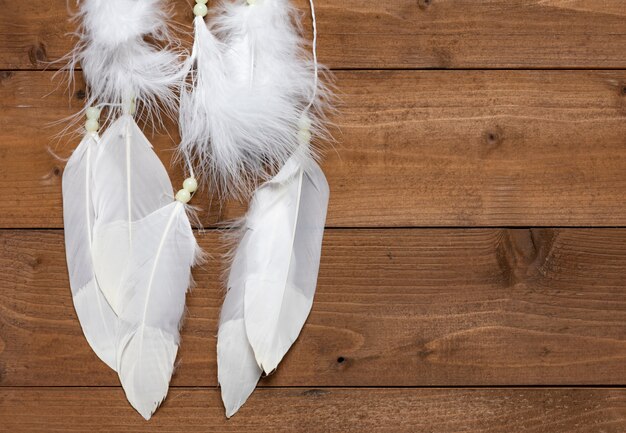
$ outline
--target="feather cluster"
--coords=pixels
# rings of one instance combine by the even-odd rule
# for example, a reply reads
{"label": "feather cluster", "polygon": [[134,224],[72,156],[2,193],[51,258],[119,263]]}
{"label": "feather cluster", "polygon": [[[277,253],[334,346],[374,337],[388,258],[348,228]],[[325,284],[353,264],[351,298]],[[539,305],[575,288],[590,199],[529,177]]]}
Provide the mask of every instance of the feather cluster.
{"label": "feather cluster", "polygon": [[241,220],[227,283],[228,288],[220,318],[217,349],[218,377],[228,418],[245,403],[263,373],[272,373],[298,337],[311,310],[316,287],[329,194],[328,183],[316,162],[311,140],[328,138],[325,115],[330,109],[331,91],[317,75],[322,70],[301,34],[300,16],[289,0],[222,0],[207,25],[202,17],[207,12],[206,1],[198,1],[195,10],[195,39],[191,56],[183,63],[177,45],[170,38],[166,23],[169,13],[162,0],[79,0],[80,40],[72,55],[70,69],[80,62],[89,88],[88,104],[108,106],[107,128],[100,139],[90,116],[87,134],[70,159],[63,178],[63,192],[67,259],[74,302],[86,338],[98,356],[117,372],[130,404],[148,420],[167,394],[177,354],[186,293],[191,283],[191,267],[201,259],[185,205],[198,184],[174,196],[168,174],[134,119],[134,103],[141,112],[157,119],[159,105],[170,115],[178,109],[181,137],[180,154],[225,197],[252,197],[246,216]]}
{"label": "feather cluster", "polygon": [[291,157],[275,177],[260,187],[255,193],[240,229],[241,237],[237,244],[227,282],[228,291],[221,312],[217,351],[218,357],[218,376],[227,417],[232,416],[250,396],[263,372],[267,374],[273,372],[298,336],[310,312],[316,287],[329,193],[328,185],[322,171],[314,161],[298,152]]}
{"label": "feather cluster", "polygon": [[179,341],[179,325],[183,317],[186,293],[192,280],[190,271],[200,254],[183,203],[174,200],[171,184],[165,169],[148,141],[130,116],[123,116],[110,126],[102,138],[99,159],[95,172],[94,206],[99,216],[94,224],[92,256],[102,291],[119,318],[116,342],[116,368],[128,399],[141,415],[148,420],[166,395],[172,374]]}
{"label": "feather cluster", "polygon": [[190,60],[191,78],[181,92],[180,109],[181,150],[188,159],[196,162],[198,172],[204,174],[225,196],[248,197],[258,180],[268,180],[299,147],[297,132],[302,113],[307,112],[317,136],[324,135],[324,114],[329,106],[329,90],[321,80],[313,80],[316,67],[307,48],[307,41],[301,36],[298,12],[287,0],[258,0],[252,6],[245,0],[220,2],[207,25],[200,16],[195,19],[195,42]]}
{"label": "feather cluster", "polygon": [[68,68],[72,71],[80,63],[89,89],[88,107],[99,102],[110,106],[109,119],[115,119],[132,101],[136,101],[142,116],[149,120],[161,121],[161,112],[172,117],[176,111],[177,98],[176,91],[182,73],[181,52],[168,30],[167,19],[170,14],[163,0],[80,0],[76,18],[81,23],[77,33],[79,40],[71,54]]}
{"label": "feather cluster", "polygon": [[132,116],[135,102],[152,114],[158,104],[175,104],[174,89],[180,81],[181,64],[176,53],[147,42],[146,37],[161,41],[167,38],[166,13],[162,0],[84,0],[80,2],[81,39],[74,53],[74,62],[80,62],[89,88],[89,105],[101,104],[109,107],[108,127],[100,138],[97,133],[99,109],[88,109],[87,134],[70,159],[63,178],[63,193],[67,260],[74,302],[86,338],[98,356],[117,372],[129,402],[144,418],[149,419],[167,394],[179,345],[179,330],[185,307],[185,297],[191,283],[191,267],[202,257],[188,218],[186,204],[192,192],[185,190],[187,199],[175,198],[167,171]]}
{"label": "feather cluster", "polygon": [[[227,417],[236,413],[252,392],[262,374],[273,372],[298,336],[310,311],[316,286],[329,191],[325,177],[316,163],[311,143],[312,136],[326,139],[325,114],[330,108],[330,90],[318,76],[320,68],[302,36],[298,12],[288,0],[223,0],[216,8],[207,25],[201,17],[206,10],[200,5],[194,22],[195,42],[187,66],[191,75],[181,88],[179,114],[181,140],[180,150],[186,159],[197,163],[197,170],[225,196],[252,197],[248,213],[242,222],[241,237],[234,249],[218,334],[218,376]],[[254,192],[260,181],[265,182]]]}
{"label": "feather cluster", "polygon": [[167,173],[148,141],[129,114],[115,120],[100,138],[94,133],[88,133],[70,159],[63,176],[64,219],[66,230],[66,255],[75,307],[86,338],[98,356],[112,368],[117,371],[129,401],[144,418],[149,419],[167,394],[179,342],[179,325],[183,316],[186,294],[191,282],[191,268],[201,257],[183,202],[175,201]]}

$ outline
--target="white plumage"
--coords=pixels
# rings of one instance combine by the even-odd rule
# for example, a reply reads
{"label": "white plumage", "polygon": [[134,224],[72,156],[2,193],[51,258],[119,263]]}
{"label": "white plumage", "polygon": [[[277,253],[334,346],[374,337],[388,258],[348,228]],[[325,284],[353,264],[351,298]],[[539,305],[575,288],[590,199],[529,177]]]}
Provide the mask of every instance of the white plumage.
{"label": "white plumage", "polygon": [[243,235],[236,249],[228,280],[228,290],[221,315],[218,337],[218,377],[227,414],[231,417],[246,400],[254,388],[262,372],[272,373],[297,338],[310,312],[316,287],[329,192],[326,180],[321,170],[314,161],[298,152],[290,158],[278,174],[255,192],[242,227]]}
{"label": "white plumage", "polygon": [[191,281],[190,269],[198,257],[199,251],[183,204],[173,199],[172,187],[165,169],[146,138],[129,115],[125,115],[112,124],[101,138],[93,176],[95,219],[93,231],[94,268],[103,293],[119,317],[119,324],[116,341],[116,368],[129,402],[147,420],[166,396],[178,348],[180,323],[183,316],[186,293]]}
{"label": "white plumage", "polygon": [[[137,101],[140,113],[149,120],[160,119],[160,111],[172,116],[176,111],[177,98],[175,91],[180,81],[182,71],[181,52],[169,34],[166,21],[169,15],[163,0],[81,0],[77,17],[81,23],[78,33],[79,41],[71,54],[69,68],[71,73],[79,62],[89,87],[89,97],[86,105],[93,105],[97,102],[105,102],[110,106],[109,119],[114,119],[133,101]],[[146,40],[146,36],[151,38],[151,42]]]}
{"label": "white plumage", "polygon": [[167,37],[168,31],[166,21],[170,14],[165,6],[166,2],[162,0],[79,0],[80,7],[77,18],[81,20],[86,37],[102,46],[112,48],[129,41],[149,35],[161,39]]}
{"label": "white plumage", "polygon": [[[129,402],[144,418],[149,419],[167,394],[179,343],[179,329],[184,311],[186,293],[191,283],[191,268],[200,255],[187,214],[185,204],[193,191],[185,190],[179,201],[175,201],[167,172],[132,116],[136,108],[155,115],[158,103],[168,110],[175,110],[175,91],[183,73],[178,53],[172,50],[165,19],[168,15],[162,0],[81,0],[78,17],[82,20],[79,43],[73,52],[70,69],[80,62],[89,88],[88,105],[100,104],[108,108],[108,127],[95,149],[91,141],[86,139],[73,155],[64,178],[64,194],[68,259],[75,302],[86,336],[98,354],[117,371]],[[92,131],[99,129],[98,121],[90,117],[85,126]]]}
{"label": "white plumage", "polygon": [[190,160],[197,160],[198,171],[208,177],[227,196],[249,196],[251,189],[259,179],[267,179],[280,168],[298,147],[297,133],[299,118],[309,108],[315,133],[322,131],[321,114],[328,105],[328,91],[322,83],[313,79],[315,67],[306,48],[306,41],[299,35],[297,10],[287,0],[259,0],[252,6],[244,0],[236,0],[219,3],[208,28],[198,16],[195,21],[196,35],[191,59],[195,67],[189,87],[182,93],[180,109],[182,143],[180,148]]}
{"label": "white plumage", "polygon": [[125,273],[120,314],[120,329],[118,333],[117,366],[120,379],[130,403],[145,419],[149,419],[167,394],[179,344],[179,330],[185,307],[185,298],[191,277],[190,269],[195,262],[199,251],[183,203],[174,202],[135,223],[133,247],[128,267],[133,271]]}
{"label": "white plumage", "polygon": [[[79,16],[83,22],[69,68],[80,62],[89,88],[88,104],[98,102],[108,107],[107,129],[96,149],[89,141],[76,152],[64,182],[67,221],[76,221],[77,232],[68,235],[68,257],[74,299],[86,336],[98,354],[117,371],[130,404],[148,420],[167,394],[179,343],[179,331],[192,267],[200,255],[183,202],[174,201],[168,175],[131,115],[136,103],[140,114],[156,115],[159,103],[169,115],[175,110],[175,87],[180,89],[181,152],[227,196],[248,196],[260,179],[266,181],[254,194],[242,228],[242,236],[234,254],[218,335],[218,376],[227,415],[232,417],[251,394],[264,370],[268,374],[275,369],[298,336],[311,309],[317,280],[329,191],[325,177],[312,156],[310,136],[325,138],[324,113],[329,107],[329,91],[317,77],[319,67],[306,48],[306,41],[301,37],[297,12],[288,0],[258,0],[251,6],[244,0],[223,1],[217,9],[217,16],[208,27],[200,17],[195,20],[196,39],[190,60],[181,65],[178,49],[169,36],[165,20],[168,14],[161,0],[80,0]],[[187,191],[179,197],[186,202],[191,194]],[[102,331],[115,329],[114,338]]]}
{"label": "white plumage", "polygon": [[[222,307],[217,342],[218,379],[221,389],[221,394],[227,418],[233,416],[246,401],[255,388],[263,371],[256,361],[254,353],[247,336],[244,318],[244,294],[245,284],[241,283],[236,284],[229,279],[228,291]],[[237,278],[245,274],[246,258],[243,254],[239,254],[232,264],[230,274]]]}
{"label": "white plumage", "polygon": [[112,124],[101,138],[93,172],[93,199],[95,214],[93,229],[93,256],[95,273],[104,295],[119,317],[119,323],[116,335],[115,366],[130,404],[148,420],[167,394],[179,343],[179,328],[184,312],[185,296],[191,281],[190,270],[198,257],[199,251],[183,204],[173,199],[172,188],[166,171],[146,138],[129,115],[125,115]]}
{"label": "white plumage", "polygon": [[130,115],[124,115],[114,122],[103,135],[100,143],[96,166],[94,170],[93,200],[96,216],[93,232],[94,257],[96,274],[102,291],[118,316],[122,305],[119,293],[124,275],[122,271],[128,268],[135,227],[133,223],[142,219],[173,202],[173,191],[167,172],[153,150],[151,145]]}
{"label": "white plumage", "polygon": [[66,255],[71,287],[75,309],[85,336],[90,345],[99,358],[115,371],[116,367],[116,343],[117,317],[101,292],[95,276],[92,255],[92,230],[94,222],[94,211],[92,199],[93,176],[93,165],[97,150],[98,135],[94,134],[87,134],[73,153],[65,168],[62,181]]}

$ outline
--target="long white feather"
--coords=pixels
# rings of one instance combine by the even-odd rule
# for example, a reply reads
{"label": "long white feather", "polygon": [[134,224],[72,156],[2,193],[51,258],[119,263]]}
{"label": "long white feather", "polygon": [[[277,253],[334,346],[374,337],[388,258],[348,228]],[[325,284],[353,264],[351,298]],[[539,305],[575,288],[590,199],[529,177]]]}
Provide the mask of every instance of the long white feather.
{"label": "long white feather", "polygon": [[122,289],[123,271],[128,267],[132,245],[135,240],[133,234],[135,228],[133,223],[172,203],[173,199],[173,191],[167,172],[147,139],[130,115],[125,115],[116,120],[106,131],[101,138],[94,171],[93,198],[96,218],[93,229],[93,250],[95,269],[101,289],[110,304],[118,315],[123,304],[119,295]]}
{"label": "long white feather", "polygon": [[190,270],[199,252],[184,205],[174,199],[168,174],[146,138],[130,115],[125,115],[114,122],[103,135],[100,142],[93,175],[95,219],[93,231],[93,255],[95,272],[102,291],[120,320],[116,341],[116,368],[129,402],[144,418],[149,419],[166,395],[172,374],[179,342],[179,328],[184,312],[185,296],[190,284]]}
{"label": "long white feather", "polygon": [[137,101],[142,114],[149,119],[159,121],[161,112],[171,115],[175,112],[177,101],[175,91],[180,81],[181,67],[180,50],[168,31],[166,19],[170,16],[164,0],[80,0],[77,18],[82,22],[77,33],[79,40],[71,54],[68,68],[72,71],[80,62],[89,90],[88,106],[102,101],[110,107],[108,119],[116,118],[131,101]]}
{"label": "long white feather", "polygon": [[195,19],[196,36],[192,58],[196,68],[190,86],[182,93],[180,109],[182,144],[180,148],[187,158],[198,162],[198,171],[206,176],[227,195],[247,196],[258,179],[267,179],[280,168],[298,147],[297,130],[303,112],[309,110],[315,133],[321,136],[323,112],[328,106],[328,89],[319,81],[313,80],[315,67],[306,48],[306,41],[300,36],[299,17],[295,8],[286,0],[259,0],[251,6],[244,0],[222,1],[207,29],[201,17]]}
{"label": "long white feather", "polygon": [[80,62],[89,88],[88,105],[100,104],[109,108],[106,123],[111,125],[103,135],[89,169],[91,182],[86,193],[92,204],[88,234],[90,242],[92,271],[100,291],[100,298],[116,318],[113,358],[107,360],[115,367],[130,404],[147,420],[167,395],[179,343],[179,328],[183,316],[186,293],[191,283],[191,267],[200,255],[183,202],[175,201],[167,172],[131,115],[138,103],[139,114],[157,115],[157,106],[163,107],[170,115],[177,100],[174,92],[181,80],[181,62],[167,30],[165,0],[80,0],[78,18],[82,20],[78,35],[81,39],[71,55],[70,70]]}
{"label": "long white feather", "polygon": [[70,158],[64,170],[62,182],[66,256],[74,305],[84,334],[88,342],[98,357],[114,370],[116,369],[116,341],[117,317],[101,292],[95,276],[92,255],[92,230],[95,217],[91,194],[93,183],[92,175],[94,160],[97,150],[98,135],[89,133],[83,139]]}
{"label": "long white feather", "polygon": [[316,287],[329,192],[328,185],[322,171],[315,162],[299,152],[289,159],[277,175],[255,192],[244,222],[244,233],[236,249],[228,281],[228,293],[223,307],[218,336],[218,376],[228,417],[234,414],[250,395],[262,371],[269,373],[274,371],[299,334],[310,312]]}
{"label": "long white feather", "polygon": [[123,306],[120,315],[120,327],[117,352],[117,366],[120,379],[130,403],[145,419],[149,419],[166,396],[173,371],[179,343],[179,330],[185,307],[185,298],[191,279],[190,269],[196,261],[199,250],[183,204],[177,201],[134,223],[135,238],[129,263],[132,270],[124,275]]}
{"label": "long white feather", "polygon": [[221,311],[217,345],[218,379],[227,417],[234,415],[245,402],[254,390],[262,372],[256,361],[253,350],[248,341],[244,319],[244,295],[247,260],[245,254],[237,254],[231,266],[230,276],[228,282],[228,290]]}

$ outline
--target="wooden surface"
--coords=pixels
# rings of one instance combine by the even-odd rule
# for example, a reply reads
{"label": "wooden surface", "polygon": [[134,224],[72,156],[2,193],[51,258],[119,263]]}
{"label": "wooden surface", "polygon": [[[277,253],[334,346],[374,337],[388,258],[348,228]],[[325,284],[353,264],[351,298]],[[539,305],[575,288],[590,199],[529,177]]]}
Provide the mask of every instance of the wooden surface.
{"label": "wooden surface", "polygon": [[[626,260],[626,229],[519,229],[343,230],[327,230],[314,309],[301,336],[277,373],[261,381],[261,386],[446,386],[626,384],[626,300],[624,296]],[[0,231],[0,269],[11,269],[10,275],[0,275],[4,295],[0,298],[1,386],[117,386],[117,376],[95,357],[83,337],[68,295],[62,231]],[[216,386],[215,334],[222,296],[219,278],[222,262],[214,261],[194,272],[197,285],[187,301],[189,311],[182,335],[181,362],[172,384],[179,386]],[[217,258],[221,253],[219,236],[213,231],[199,236],[202,248]],[[50,366],[63,364],[59,372]]]}
{"label": "wooden surface", "polygon": [[[64,258],[60,185],[64,162],[77,141],[53,138],[65,125],[52,123],[79,110],[86,90],[78,73],[76,89],[68,93],[53,72],[72,44],[65,0],[31,2],[0,0],[0,305],[0,432],[114,432],[118,431],[217,432],[624,433],[626,425],[626,1],[615,0],[317,0],[321,60],[334,69],[343,102],[335,149],[327,151],[324,166],[332,191],[317,295],[312,313],[300,337],[275,374],[265,379],[239,414],[226,421],[216,385],[215,338],[223,292],[219,282],[223,247],[215,229],[198,235],[201,244],[215,258],[194,273],[199,285],[190,296],[178,367],[166,402],[149,423],[128,406],[115,374],[98,361],[83,337],[72,306]],[[181,168],[170,164],[177,133],[173,123],[152,138],[176,185],[182,180]],[[209,205],[208,195],[202,192],[203,224],[208,227],[243,213],[244,204]],[[189,1],[173,0],[177,21],[190,22]],[[305,13],[308,1],[295,1]]]}
{"label": "wooden surface", "polygon": [[[344,104],[336,148],[327,151],[324,166],[332,190],[328,225],[335,227],[452,226],[539,226],[588,225],[607,226],[626,225],[623,201],[626,184],[626,71],[346,71],[336,73]],[[0,141],[4,154],[12,159],[0,179],[0,227],[62,227],[61,184],[63,161],[76,145],[76,140],[51,138],[65,126],[52,124],[79,109],[82,83],[70,98],[61,82],[48,72],[5,72],[0,81],[0,106],[4,111],[0,123]],[[182,169],[170,163],[175,141],[163,132],[154,141],[176,184],[181,183]],[[242,207],[231,204],[204,214],[206,224],[240,215]]]}
{"label": "wooden surface", "polygon": [[[626,9],[622,0],[337,0],[316,0],[320,33],[320,60],[334,68],[360,69],[405,68],[626,68]],[[63,56],[71,49],[73,41],[68,35],[74,28],[67,20],[67,5],[73,6],[75,1],[59,0],[33,2],[2,0],[0,20],[0,67],[7,69],[39,69],[45,66],[59,67],[50,63]],[[177,20],[181,25],[191,25],[191,0],[172,0]],[[296,4],[306,13],[309,0],[296,0]]]}
{"label": "wooden surface", "polygon": [[257,390],[254,400],[248,403],[237,416],[228,421],[223,417],[218,389],[174,388],[155,419],[148,423],[139,418],[124,401],[124,393],[119,389],[95,388],[0,388],[0,416],[7,431],[49,432],[196,432],[237,433],[244,432],[267,433],[269,424],[273,433],[307,432],[376,433],[405,433],[426,432],[449,433],[488,433],[508,431],[542,433],[623,433],[626,429],[626,391],[611,389],[367,389],[314,389],[302,388]]}

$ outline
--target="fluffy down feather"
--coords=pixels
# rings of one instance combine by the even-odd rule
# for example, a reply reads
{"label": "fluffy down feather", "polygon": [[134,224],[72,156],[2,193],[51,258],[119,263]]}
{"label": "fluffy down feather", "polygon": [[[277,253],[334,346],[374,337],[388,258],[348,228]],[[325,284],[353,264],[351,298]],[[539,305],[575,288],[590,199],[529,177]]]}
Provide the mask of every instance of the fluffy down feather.
{"label": "fluffy down feather", "polygon": [[162,0],[81,0],[77,19],[82,19],[84,36],[103,46],[114,48],[118,45],[147,35],[162,39],[166,37],[167,33],[166,21],[170,15],[165,7],[166,2]]}
{"label": "fluffy down feather", "polygon": [[[89,88],[88,106],[103,102],[112,108],[108,112],[108,119],[113,119],[123,112],[131,112],[131,102],[137,101],[141,116],[160,122],[162,112],[169,116],[176,112],[177,98],[175,92],[181,76],[181,54],[169,34],[166,21],[169,15],[163,0],[81,0],[77,18],[82,22],[77,33],[79,40],[70,56],[68,68],[72,71],[80,63]],[[157,42],[147,42],[148,37]]]}
{"label": "fluffy down feather", "polygon": [[258,180],[266,180],[282,166],[298,147],[297,131],[301,116],[308,109],[313,131],[318,137],[324,135],[323,114],[329,107],[329,91],[321,81],[315,80],[315,68],[305,40],[300,36],[297,11],[287,0],[259,0],[252,6],[243,0],[221,2],[207,30],[201,18],[196,18],[196,37],[192,59],[196,67],[189,88],[182,93],[180,109],[182,144],[180,149],[191,160],[197,160],[198,171],[208,177],[227,196],[248,196]]}

